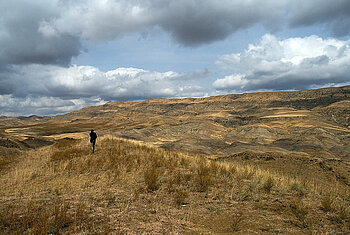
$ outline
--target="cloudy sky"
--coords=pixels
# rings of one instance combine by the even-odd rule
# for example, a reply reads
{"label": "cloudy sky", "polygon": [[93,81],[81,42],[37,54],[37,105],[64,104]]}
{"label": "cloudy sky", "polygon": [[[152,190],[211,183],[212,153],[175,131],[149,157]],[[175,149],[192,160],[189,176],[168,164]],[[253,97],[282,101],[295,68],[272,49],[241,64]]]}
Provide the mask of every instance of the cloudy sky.
{"label": "cloudy sky", "polygon": [[125,101],[135,101],[153,98],[201,97],[221,94],[263,91],[297,90],[350,84],[350,0],[344,0],[141,0],[0,0],[0,115],[14,116],[25,115],[54,115],[67,112],[91,105],[98,105],[112,100]]}

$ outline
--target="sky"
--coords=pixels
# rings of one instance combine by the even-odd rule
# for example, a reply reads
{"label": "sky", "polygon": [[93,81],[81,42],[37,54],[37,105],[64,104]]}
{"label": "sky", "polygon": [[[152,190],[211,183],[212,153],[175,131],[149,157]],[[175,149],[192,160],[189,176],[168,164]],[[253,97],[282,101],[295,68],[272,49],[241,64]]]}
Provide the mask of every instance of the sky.
{"label": "sky", "polygon": [[312,89],[324,87],[350,85],[350,0],[344,0],[141,0],[0,0],[0,114],[5,116],[54,115],[65,113],[93,105],[100,105],[110,101],[138,101],[153,98],[203,97],[235,93]]}

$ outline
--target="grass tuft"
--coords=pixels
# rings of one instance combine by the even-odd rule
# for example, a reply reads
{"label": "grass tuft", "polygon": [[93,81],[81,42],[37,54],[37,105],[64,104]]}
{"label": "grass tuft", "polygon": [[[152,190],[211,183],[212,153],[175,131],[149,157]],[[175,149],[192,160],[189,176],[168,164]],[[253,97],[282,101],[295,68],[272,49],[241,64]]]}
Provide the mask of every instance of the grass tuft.
{"label": "grass tuft", "polygon": [[212,183],[212,170],[217,168],[212,168],[210,164],[208,164],[208,162],[203,159],[200,159],[197,164],[196,173],[196,178],[198,189],[201,192],[207,191]]}
{"label": "grass tuft", "polygon": [[173,194],[172,193],[174,200],[175,204],[179,206],[186,204],[186,200],[189,196],[189,192],[186,187],[180,187],[176,188]]}
{"label": "grass tuft", "polygon": [[306,228],[308,225],[306,221],[307,216],[309,213],[309,211],[307,207],[303,201],[297,201],[293,203],[290,206],[291,211],[298,220],[302,223],[302,227]]}
{"label": "grass tuft", "polygon": [[337,221],[339,223],[349,222],[349,207],[343,204],[342,204],[337,208],[337,212],[335,217],[335,221]]}
{"label": "grass tuft", "polygon": [[244,221],[244,217],[243,212],[241,208],[236,209],[238,210],[233,211],[231,220],[231,224],[230,226],[233,232],[237,232],[240,231],[242,222]]}
{"label": "grass tuft", "polygon": [[295,182],[290,186],[292,187],[290,187],[292,191],[293,191],[300,197],[304,197],[310,192],[304,187],[299,183]]}
{"label": "grass tuft", "polygon": [[334,197],[331,195],[327,195],[323,197],[321,201],[322,208],[325,212],[329,212],[334,210]]}
{"label": "grass tuft", "polygon": [[272,177],[268,177],[268,179],[263,183],[262,187],[264,191],[270,193],[275,184],[275,182],[273,178]]}
{"label": "grass tuft", "polygon": [[157,190],[159,186],[158,182],[160,175],[159,169],[153,165],[145,169],[144,174],[144,178],[147,189],[150,192]]}

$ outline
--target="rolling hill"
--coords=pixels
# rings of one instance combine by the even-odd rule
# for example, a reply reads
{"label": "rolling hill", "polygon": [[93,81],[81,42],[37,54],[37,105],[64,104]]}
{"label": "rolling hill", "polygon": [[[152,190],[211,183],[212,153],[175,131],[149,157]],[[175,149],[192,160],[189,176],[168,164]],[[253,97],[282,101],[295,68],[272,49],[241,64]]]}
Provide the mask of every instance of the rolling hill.
{"label": "rolling hill", "polygon": [[[112,102],[53,117],[0,117],[0,151],[2,218],[3,231],[11,231],[31,233],[40,227],[48,228],[43,232],[78,233],[90,232],[137,233],[144,231],[151,233],[266,233],[300,234],[311,233],[349,233],[350,145],[350,86],[301,91],[236,94],[194,99],[153,99],[140,102]],[[96,155],[89,154],[88,133],[90,129],[95,129],[99,136]],[[20,216],[25,217],[25,210],[32,212],[34,220],[23,223],[14,219]],[[47,213],[45,225],[40,226],[40,212]],[[13,217],[4,214],[8,210],[12,211]],[[46,210],[45,202],[53,212]],[[152,177],[157,179],[152,187]]]}

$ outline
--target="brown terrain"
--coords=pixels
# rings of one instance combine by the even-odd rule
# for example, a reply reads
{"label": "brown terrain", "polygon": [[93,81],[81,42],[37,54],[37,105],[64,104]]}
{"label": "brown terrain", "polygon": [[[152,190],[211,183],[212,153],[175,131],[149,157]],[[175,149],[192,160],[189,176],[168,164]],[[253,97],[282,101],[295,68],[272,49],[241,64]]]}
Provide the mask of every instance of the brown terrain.
{"label": "brown terrain", "polygon": [[[167,99],[153,99],[140,102],[110,102],[101,106],[89,107],[66,114],[53,117],[0,117],[0,163],[2,179],[0,222],[0,232],[35,234],[35,220],[23,225],[14,217],[25,216],[23,211],[34,213],[48,213],[47,229],[43,233],[140,233],[269,234],[273,233],[290,234],[345,234],[350,232],[349,210],[350,202],[350,86],[303,91],[254,93],[218,96],[205,98]],[[99,136],[96,155],[89,154],[88,133],[93,128]],[[64,213],[68,222],[58,227],[57,213]],[[44,204],[59,210],[52,214],[41,208]],[[131,163],[120,159],[124,155],[136,159]],[[102,162],[106,162],[119,166],[111,169]],[[12,211],[13,217],[3,215],[6,210]],[[154,187],[148,183],[153,176],[156,182]],[[100,211],[92,211],[91,205],[97,206]],[[77,223],[79,210],[84,212]],[[93,222],[84,224],[86,219]],[[28,205],[21,209],[20,204]],[[73,188],[77,193],[71,195]]]}

